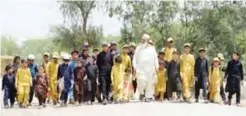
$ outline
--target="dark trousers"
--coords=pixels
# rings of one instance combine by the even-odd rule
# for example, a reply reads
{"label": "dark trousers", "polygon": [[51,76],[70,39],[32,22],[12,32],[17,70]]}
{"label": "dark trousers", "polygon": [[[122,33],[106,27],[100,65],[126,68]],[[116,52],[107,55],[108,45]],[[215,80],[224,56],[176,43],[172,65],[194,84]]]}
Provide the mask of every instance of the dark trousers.
{"label": "dark trousers", "polygon": [[223,83],[220,87],[220,95],[223,101],[226,101],[226,97],[224,88]]}
{"label": "dark trousers", "polygon": [[15,93],[14,89],[4,88],[4,99],[3,97],[4,102],[4,106],[7,106],[8,104],[8,100],[10,100],[10,104],[11,106],[14,105],[15,99]]}
{"label": "dark trousers", "polygon": [[[206,82],[199,83],[197,81],[195,84],[195,98],[198,99],[199,99],[200,91],[201,88],[203,90],[203,94],[202,94],[204,99],[207,99],[207,86]],[[202,87],[200,87],[201,85],[202,83]]]}
{"label": "dark trousers", "polygon": [[132,81],[132,82],[134,89],[134,94],[136,92],[137,84],[137,80],[136,79]]}
{"label": "dark trousers", "polygon": [[109,94],[111,90],[111,84],[110,77],[108,76],[100,76],[99,80],[100,82],[100,91],[101,91],[103,96],[103,100],[106,100],[104,99],[108,100],[110,99],[108,99],[109,95]]}
{"label": "dark trousers", "polygon": [[235,92],[229,92],[228,99],[229,100],[231,100],[233,95],[236,94],[236,103],[240,103],[240,100],[241,92],[239,91]]}
{"label": "dark trousers", "polygon": [[86,93],[86,101],[88,101],[95,102],[96,90],[97,92],[96,88],[97,90],[97,85],[96,80],[91,80],[90,83],[91,81],[90,85],[91,83],[91,90],[88,90],[87,88]]}
{"label": "dark trousers", "polygon": [[35,84],[34,86],[35,81],[33,80],[32,84],[34,85],[31,87],[30,87],[29,100],[30,105],[31,104],[33,100],[34,92],[34,88]]}
{"label": "dark trousers", "polygon": [[42,94],[38,93],[37,94],[39,95],[37,95],[39,103],[40,106],[44,104],[45,104],[46,100],[43,96]]}
{"label": "dark trousers", "polygon": [[75,101],[78,101],[78,103],[81,103],[85,101],[85,97],[84,90],[85,89],[84,86],[85,86],[83,80],[82,82],[80,81],[76,82],[75,81],[74,88],[74,95]]}
{"label": "dark trousers", "polygon": [[60,100],[64,101],[65,105],[67,103],[68,97],[68,89],[63,88],[65,89],[61,92]]}

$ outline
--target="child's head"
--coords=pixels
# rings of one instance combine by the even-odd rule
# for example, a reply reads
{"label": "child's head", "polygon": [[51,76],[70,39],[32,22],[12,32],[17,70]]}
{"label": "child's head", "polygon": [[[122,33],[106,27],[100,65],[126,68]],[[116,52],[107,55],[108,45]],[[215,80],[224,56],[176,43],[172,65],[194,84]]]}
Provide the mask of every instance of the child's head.
{"label": "child's head", "polygon": [[95,49],[94,47],[93,52],[96,56],[97,55],[99,51],[96,47]]}
{"label": "child's head", "polygon": [[234,58],[232,59],[237,61],[238,59],[239,61],[240,55],[238,52],[233,52],[232,58]]}
{"label": "child's head", "polygon": [[173,51],[172,56],[173,60],[177,60],[179,56],[179,55],[178,51]]}
{"label": "child's head", "polygon": [[77,62],[77,67],[82,67],[83,65],[83,61],[80,59],[78,59]]}
{"label": "child's head", "polygon": [[188,43],[187,43],[184,45],[184,49],[185,53],[190,53],[191,47],[192,46]]}
{"label": "child's head", "polygon": [[28,64],[33,64],[35,59],[35,56],[31,54],[29,54],[27,58],[28,60]]}
{"label": "child's head", "polygon": [[27,59],[22,59],[21,62],[22,67],[26,68],[28,63],[27,64]]}
{"label": "child's head", "polygon": [[40,73],[44,73],[45,71],[43,66],[41,64],[38,68],[38,72]]}
{"label": "child's head", "polygon": [[115,63],[121,64],[122,63],[122,59],[121,56],[117,55],[119,56],[116,56],[115,61]]}
{"label": "child's head", "polygon": [[9,65],[6,65],[5,70],[5,72],[10,73],[14,72],[13,71],[12,65],[11,64],[7,64]]}
{"label": "child's head", "polygon": [[43,55],[43,60],[46,62],[50,61],[49,60],[49,53],[45,52]]}
{"label": "child's head", "polygon": [[214,66],[218,66],[220,63],[220,62],[219,58],[215,57],[213,60],[213,64]]}
{"label": "child's head", "polygon": [[70,55],[66,54],[63,56],[63,62],[66,64],[68,64],[70,60]]}
{"label": "child's head", "polygon": [[88,59],[90,64],[93,65],[94,63],[94,58],[90,56]]}
{"label": "child's head", "polygon": [[204,48],[200,48],[199,50],[199,54],[200,58],[204,58],[205,56],[205,49]]}
{"label": "child's head", "polygon": [[15,56],[14,59],[13,63],[16,64],[14,63],[19,64],[20,62],[20,56]]}
{"label": "child's head", "polygon": [[158,56],[159,58],[163,58],[165,55],[165,53],[163,52],[159,52]]}
{"label": "child's head", "polygon": [[122,49],[122,51],[125,55],[126,54],[129,52],[129,46],[128,45],[124,45]]}
{"label": "child's head", "polygon": [[159,61],[159,69],[164,69],[164,65],[165,65],[164,61]]}

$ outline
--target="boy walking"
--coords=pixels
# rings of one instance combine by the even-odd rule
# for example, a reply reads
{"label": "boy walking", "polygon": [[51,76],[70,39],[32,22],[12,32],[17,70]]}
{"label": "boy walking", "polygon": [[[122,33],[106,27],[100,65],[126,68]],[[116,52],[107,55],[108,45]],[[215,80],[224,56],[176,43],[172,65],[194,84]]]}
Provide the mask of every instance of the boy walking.
{"label": "boy walking", "polygon": [[10,100],[10,106],[12,108],[14,104],[15,100],[15,77],[13,72],[13,68],[10,64],[6,66],[5,69],[6,74],[4,74],[2,82],[2,89],[4,92],[4,106],[6,109],[9,108],[9,105],[8,100]]}
{"label": "boy walking", "polygon": [[21,62],[21,66],[22,67],[18,68],[16,75],[15,87],[17,88],[17,92],[18,96],[19,107],[22,108],[22,107],[26,108],[28,104],[28,100],[30,89],[30,88],[32,85],[32,78],[30,69],[27,66],[27,61],[26,59],[22,59]]}
{"label": "boy walking", "polygon": [[205,50],[204,48],[200,48],[199,51],[199,58],[196,59],[195,66],[195,94],[196,102],[199,102],[200,89],[204,90],[203,91],[203,98],[205,102],[206,104],[207,102],[207,88],[208,84],[207,86],[208,80],[208,71],[209,73],[208,68],[209,68],[208,64],[208,61],[205,56]]}
{"label": "boy walking", "polygon": [[239,61],[240,57],[240,54],[238,52],[234,52],[232,56],[233,59],[232,60],[228,62],[227,68],[225,74],[225,79],[227,79],[226,90],[226,92],[229,92],[228,99],[228,105],[231,105],[231,101],[233,93],[234,94],[236,94],[236,105],[240,106],[241,87],[241,85],[243,81],[244,77],[243,72],[243,66],[240,60]]}

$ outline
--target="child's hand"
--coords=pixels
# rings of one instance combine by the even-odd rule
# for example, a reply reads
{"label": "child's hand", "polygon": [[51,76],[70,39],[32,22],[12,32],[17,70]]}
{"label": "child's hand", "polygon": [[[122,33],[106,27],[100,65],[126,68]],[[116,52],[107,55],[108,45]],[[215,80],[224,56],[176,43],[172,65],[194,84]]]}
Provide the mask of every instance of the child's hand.
{"label": "child's hand", "polygon": [[83,80],[86,81],[87,80],[87,76],[85,76]]}

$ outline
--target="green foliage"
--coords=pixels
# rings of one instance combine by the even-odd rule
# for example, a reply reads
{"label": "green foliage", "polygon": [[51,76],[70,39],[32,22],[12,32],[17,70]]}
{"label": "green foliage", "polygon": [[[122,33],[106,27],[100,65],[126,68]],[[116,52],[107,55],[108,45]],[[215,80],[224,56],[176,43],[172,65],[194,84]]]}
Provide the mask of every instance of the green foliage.
{"label": "green foliage", "polygon": [[245,54],[245,42],[246,38],[245,34],[246,28],[245,22],[246,18],[245,14],[246,10],[245,2],[241,2],[209,1],[187,1],[183,2],[171,1],[137,1],[132,2],[126,1],[128,2],[121,2],[117,4],[113,2],[110,6],[109,10],[109,14],[111,17],[116,16],[121,20],[123,20],[123,27],[121,30],[121,41],[119,42],[125,43],[132,42],[130,41],[138,42],[140,37],[144,33],[149,33],[151,37],[154,41],[157,48],[159,51],[164,46],[168,37],[172,37],[175,41],[175,45],[180,52],[182,52],[183,44],[187,42],[192,44],[192,49],[193,53],[198,54],[197,50],[201,47],[207,48],[209,58],[210,57],[215,57],[217,53],[221,52],[228,58],[230,58],[230,54],[235,50]]}
{"label": "green foliage", "polygon": [[15,39],[11,37],[1,36],[1,56],[5,55],[10,56],[19,55],[15,53],[18,53],[20,52],[20,50],[17,44]]}

